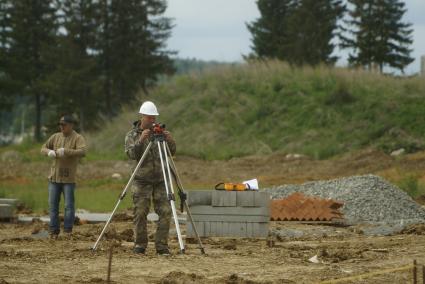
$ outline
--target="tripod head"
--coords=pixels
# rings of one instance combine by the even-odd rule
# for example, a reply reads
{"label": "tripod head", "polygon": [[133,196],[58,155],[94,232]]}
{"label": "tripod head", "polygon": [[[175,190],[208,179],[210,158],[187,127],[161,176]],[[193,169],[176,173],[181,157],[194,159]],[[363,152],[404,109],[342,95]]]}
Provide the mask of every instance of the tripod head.
{"label": "tripod head", "polygon": [[165,128],[165,124],[157,123],[153,123],[151,128],[150,129],[152,133],[151,140],[152,141],[161,141],[159,142],[165,141],[165,133],[164,135]]}

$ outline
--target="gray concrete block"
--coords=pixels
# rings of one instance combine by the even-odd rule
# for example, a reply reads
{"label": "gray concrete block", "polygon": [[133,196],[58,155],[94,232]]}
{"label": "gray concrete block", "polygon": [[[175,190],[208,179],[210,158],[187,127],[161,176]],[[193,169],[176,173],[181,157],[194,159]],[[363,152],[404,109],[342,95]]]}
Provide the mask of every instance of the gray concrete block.
{"label": "gray concrete block", "polygon": [[267,222],[270,220],[270,216],[249,215],[193,215],[194,220],[198,221],[209,222],[243,222],[247,223],[260,222]]}
{"label": "gray concrete block", "polygon": [[227,222],[221,222],[221,234],[218,236],[229,237],[231,236],[229,230],[230,224]]}
{"label": "gray concrete block", "polygon": [[255,205],[255,192],[251,191],[246,191],[248,192],[237,192],[236,198],[237,200],[237,206],[246,207],[254,207]]}
{"label": "gray concrete block", "polygon": [[[232,204],[231,206],[256,207],[269,206],[270,200],[270,194],[266,192],[252,191],[247,191],[239,192],[235,191],[199,190],[195,190],[191,191],[188,191],[188,197],[187,201],[189,206],[196,205],[209,205],[214,204],[214,206],[221,206],[222,203],[225,202]],[[223,199],[231,199],[227,201],[223,201]],[[236,201],[236,205],[234,205],[235,199]]]}
{"label": "gray concrete block", "polygon": [[18,199],[1,198],[0,198],[0,204],[4,204],[13,205],[11,206],[15,207],[18,201]]}
{"label": "gray concrete block", "polygon": [[216,227],[215,231],[217,235],[222,236],[223,234],[223,223],[225,222],[214,222],[216,223]]}
{"label": "gray concrete block", "polygon": [[235,207],[236,205],[236,196],[237,192],[233,191],[224,191],[216,190],[212,192],[212,206],[221,207]]}
{"label": "gray concrete block", "polygon": [[[198,232],[199,236],[204,236],[205,234],[204,226],[204,222],[194,222],[194,226],[195,225]],[[188,237],[194,237],[196,236],[193,229],[192,225],[189,221],[187,224],[187,233]]]}
{"label": "gray concrete block", "polygon": [[211,230],[210,232],[211,222],[202,222],[204,227],[204,233],[205,235],[203,236],[211,236]]}
{"label": "gray concrete block", "polygon": [[247,223],[246,226],[246,233],[247,237],[253,237],[254,235],[253,228],[254,226],[252,225],[256,223]]}
{"label": "gray concrete block", "polygon": [[264,206],[269,207],[270,205],[270,194],[267,192],[262,192],[256,191],[254,195],[254,205],[257,206],[262,207]]}
{"label": "gray concrete block", "polygon": [[220,222],[208,222],[210,225],[210,235],[218,235],[218,229],[217,231],[218,227],[218,224],[216,224]]}
{"label": "gray concrete block", "polygon": [[208,190],[205,190],[201,191],[188,191],[188,196],[187,200],[188,206],[199,205],[211,205],[212,201],[212,191]]}
{"label": "gray concrete block", "polygon": [[[201,237],[232,237],[255,238],[264,238],[268,236],[269,224],[268,222],[259,223],[235,222],[207,222],[195,222],[198,232]],[[191,224],[188,224],[187,231],[187,237],[195,237],[195,235]]]}
{"label": "gray concrete block", "polygon": [[267,207],[217,207],[202,205],[194,206],[190,207],[192,215],[230,215],[245,216],[243,215],[252,216],[258,215],[263,216],[270,216],[270,209]]}
{"label": "gray concrete block", "polygon": [[14,216],[14,207],[12,205],[8,204],[0,204],[0,219],[13,218]]}
{"label": "gray concrete block", "polygon": [[250,225],[250,232],[249,232],[252,236],[263,237],[267,237],[268,235],[269,222],[265,223],[251,223],[247,224]]}
{"label": "gray concrete block", "polygon": [[[240,192],[234,191],[190,191],[188,201],[195,225],[201,237],[208,237],[212,236],[219,237],[243,237],[248,238],[267,237],[268,233],[270,213],[270,196],[267,192],[249,191]],[[192,226],[189,221],[187,224],[187,236],[191,238],[195,236]]]}
{"label": "gray concrete block", "polygon": [[240,222],[234,222],[236,223],[232,223],[230,227],[230,232],[232,236],[239,237],[245,237],[246,235],[246,223]]}

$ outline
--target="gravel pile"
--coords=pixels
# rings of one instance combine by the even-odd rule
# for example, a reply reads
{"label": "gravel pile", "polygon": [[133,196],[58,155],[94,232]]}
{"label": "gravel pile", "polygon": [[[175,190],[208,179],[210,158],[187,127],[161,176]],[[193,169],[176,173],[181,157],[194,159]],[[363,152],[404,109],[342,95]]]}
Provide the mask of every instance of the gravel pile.
{"label": "gravel pile", "polygon": [[326,181],[311,182],[300,185],[290,185],[276,186],[264,190],[270,193],[273,199],[284,198],[295,192],[300,192],[306,195],[332,199],[344,202],[342,209],[345,218],[348,222],[355,223],[367,222],[378,223],[416,223],[425,222],[425,210],[402,190],[380,177],[372,175],[367,175],[363,176],[356,176]]}

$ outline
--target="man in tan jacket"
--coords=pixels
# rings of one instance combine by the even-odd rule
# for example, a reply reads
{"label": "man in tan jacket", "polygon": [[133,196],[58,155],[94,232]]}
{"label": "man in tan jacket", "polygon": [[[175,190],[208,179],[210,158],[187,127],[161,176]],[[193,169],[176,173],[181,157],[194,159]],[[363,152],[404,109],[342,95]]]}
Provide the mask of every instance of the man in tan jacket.
{"label": "man in tan jacket", "polygon": [[60,118],[59,126],[61,131],[52,135],[41,148],[41,153],[47,156],[53,160],[50,172],[48,188],[49,192],[49,209],[50,219],[49,230],[52,238],[57,238],[60,231],[59,210],[59,206],[61,195],[63,192],[65,205],[64,220],[64,232],[68,234],[72,232],[75,215],[74,197],[76,168],[80,158],[85,156],[86,150],[86,143],[84,137],[79,134],[74,130],[75,120],[71,115],[66,115]]}

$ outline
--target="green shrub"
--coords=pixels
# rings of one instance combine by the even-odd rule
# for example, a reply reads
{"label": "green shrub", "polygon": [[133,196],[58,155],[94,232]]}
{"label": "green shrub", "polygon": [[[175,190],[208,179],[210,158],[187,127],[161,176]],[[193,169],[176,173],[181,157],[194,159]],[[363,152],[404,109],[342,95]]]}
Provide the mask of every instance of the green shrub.
{"label": "green shrub", "polygon": [[413,198],[415,198],[419,196],[419,186],[418,179],[416,176],[410,175],[406,177],[399,181],[398,186],[411,196]]}

